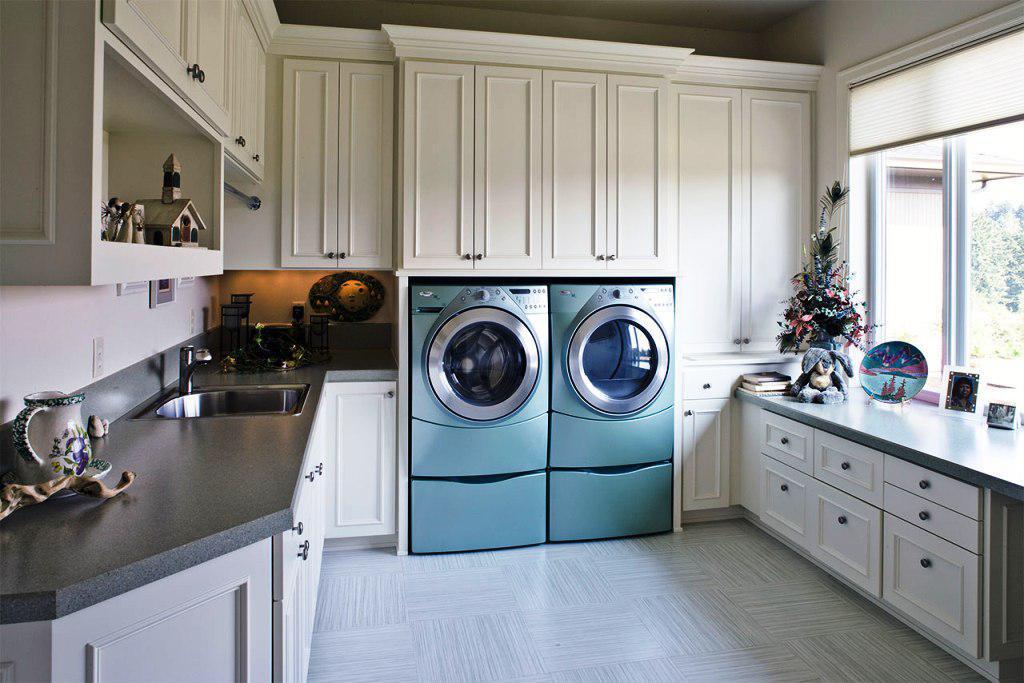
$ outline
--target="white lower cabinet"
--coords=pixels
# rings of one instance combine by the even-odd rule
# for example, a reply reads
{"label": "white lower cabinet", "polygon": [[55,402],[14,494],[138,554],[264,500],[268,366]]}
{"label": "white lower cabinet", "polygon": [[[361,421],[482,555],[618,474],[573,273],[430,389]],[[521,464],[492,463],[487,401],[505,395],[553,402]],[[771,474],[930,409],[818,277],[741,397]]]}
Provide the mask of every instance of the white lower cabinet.
{"label": "white lower cabinet", "polygon": [[325,531],[328,538],[360,537],[393,534],[396,529],[396,388],[395,382],[352,382],[325,384],[323,400],[326,455],[328,464]]}
{"label": "white lower cabinet", "polygon": [[887,602],[971,656],[981,656],[981,632],[980,623],[981,585],[979,578],[982,561],[979,556],[891,515],[885,514],[885,526],[883,599]]}
{"label": "white lower cabinet", "polygon": [[730,451],[730,400],[726,398],[687,401],[684,407],[683,430],[683,511],[728,507],[730,503],[730,470],[731,466]]}
{"label": "white lower cabinet", "polygon": [[760,518],[763,523],[803,548],[807,546],[808,526],[808,516],[807,507],[812,485],[811,477],[777,461],[770,457],[761,455],[761,479],[762,485]]}
{"label": "white lower cabinet", "polygon": [[815,557],[851,582],[877,597],[881,597],[881,556],[882,514],[881,510],[817,480],[812,479],[808,507],[809,528],[808,549]]}

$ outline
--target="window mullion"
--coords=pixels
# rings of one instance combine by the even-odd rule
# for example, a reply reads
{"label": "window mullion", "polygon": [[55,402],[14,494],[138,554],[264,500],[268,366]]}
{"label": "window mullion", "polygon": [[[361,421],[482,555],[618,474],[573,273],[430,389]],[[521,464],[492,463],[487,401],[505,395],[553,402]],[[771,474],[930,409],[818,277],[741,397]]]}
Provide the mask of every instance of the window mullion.
{"label": "window mullion", "polygon": [[872,343],[877,340],[888,338],[885,331],[886,319],[886,284],[885,280],[886,266],[886,252],[885,215],[887,191],[887,177],[884,151],[871,155],[868,167],[869,212],[867,217],[870,222],[868,260],[869,275],[868,306],[869,321],[876,326]]}
{"label": "window mullion", "polygon": [[954,302],[955,318],[953,332],[955,355],[953,356],[957,365],[965,366],[969,364],[969,326],[971,279],[971,238],[968,218],[969,186],[969,175],[967,165],[967,141],[965,135],[953,137],[953,164],[955,169],[953,190],[954,196],[953,233],[955,237],[956,247]]}

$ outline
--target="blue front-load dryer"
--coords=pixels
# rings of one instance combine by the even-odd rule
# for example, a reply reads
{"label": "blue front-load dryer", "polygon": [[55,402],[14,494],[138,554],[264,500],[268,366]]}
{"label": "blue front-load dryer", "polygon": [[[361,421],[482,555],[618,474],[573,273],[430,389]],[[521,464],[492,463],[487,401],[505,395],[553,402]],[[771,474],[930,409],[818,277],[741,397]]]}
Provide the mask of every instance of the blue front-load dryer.
{"label": "blue front-load dryer", "polygon": [[410,442],[410,550],[415,553],[447,552],[527,545],[546,541],[546,515],[549,383],[548,295],[546,286],[414,284],[411,288],[411,364],[412,400]]}
{"label": "blue front-load dryer", "polygon": [[672,284],[552,284],[549,297],[553,362],[549,458],[549,540],[563,541],[645,534],[672,529],[672,459],[674,439],[674,386],[672,365],[674,297]]}

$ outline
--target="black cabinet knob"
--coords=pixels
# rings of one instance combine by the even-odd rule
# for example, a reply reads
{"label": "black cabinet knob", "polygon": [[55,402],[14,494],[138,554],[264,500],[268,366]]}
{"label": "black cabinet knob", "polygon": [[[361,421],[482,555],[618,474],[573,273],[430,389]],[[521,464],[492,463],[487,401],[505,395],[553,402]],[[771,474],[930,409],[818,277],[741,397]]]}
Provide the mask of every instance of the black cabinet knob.
{"label": "black cabinet knob", "polygon": [[314,474],[312,471],[305,475],[305,478],[309,480],[311,483],[314,479]]}
{"label": "black cabinet knob", "polygon": [[841,464],[841,469],[844,470],[849,470],[851,466],[849,462],[844,462],[842,463]]}
{"label": "black cabinet knob", "polygon": [[309,550],[310,546],[309,540],[306,540],[304,543],[299,545],[300,552],[296,555],[304,560],[304,561],[308,559]]}
{"label": "black cabinet knob", "polygon": [[789,488],[787,484],[782,484],[780,487],[781,491],[785,492],[788,491]]}
{"label": "black cabinet knob", "polygon": [[331,251],[332,252],[328,252],[324,255],[329,259],[333,259],[337,258],[335,252]]}
{"label": "black cabinet knob", "polygon": [[847,522],[846,516],[841,515],[837,518],[837,522],[841,525],[845,525]]}
{"label": "black cabinet knob", "polygon": [[787,437],[783,437],[780,439],[780,443],[784,445],[786,445],[790,442],[789,441]]}
{"label": "black cabinet knob", "polygon": [[926,558],[921,558],[920,563],[923,568],[927,568],[931,567],[932,563],[930,559]]}
{"label": "black cabinet knob", "polygon": [[707,383],[703,384],[703,389],[706,390],[710,389],[711,388],[711,384],[710,383]]}
{"label": "black cabinet knob", "polygon": [[477,253],[474,258],[476,259],[474,260],[482,260],[483,256],[483,254],[481,253]]}
{"label": "black cabinet knob", "polygon": [[297,532],[298,535],[302,535],[304,530],[303,523],[300,521],[296,526],[292,527],[293,531]]}
{"label": "black cabinet knob", "polygon": [[743,344],[747,345],[751,343],[751,342],[750,338],[743,338]]}
{"label": "black cabinet knob", "polygon": [[467,253],[468,254],[463,255],[462,259],[465,260],[472,260],[472,258],[473,258],[471,254]]}
{"label": "black cabinet knob", "polygon": [[319,476],[323,474],[323,463],[319,463],[316,467],[316,472]]}
{"label": "black cabinet knob", "polygon": [[199,65],[195,63],[188,67],[187,66],[186,72],[191,75],[194,80],[199,80],[201,83],[205,81],[205,74],[201,69]]}
{"label": "black cabinet knob", "polygon": [[254,161],[259,162],[260,160],[260,155],[258,154],[256,154],[252,157]]}
{"label": "black cabinet knob", "polygon": [[607,259],[608,261],[612,261],[616,260],[617,256],[615,255],[608,255]]}
{"label": "black cabinet knob", "polygon": [[930,513],[926,511],[920,511],[918,517],[919,515],[919,519],[923,521],[927,521],[930,517]]}
{"label": "black cabinet knob", "polygon": [[341,252],[338,254],[338,258],[340,259],[344,259],[347,257],[347,253],[345,252]]}
{"label": "black cabinet knob", "polygon": [[239,136],[235,138],[235,143],[242,147],[245,147],[246,142],[243,136]]}
{"label": "black cabinet knob", "polygon": [[691,410],[688,410],[684,411],[684,416],[686,416],[688,417],[693,415],[693,411]]}
{"label": "black cabinet knob", "polygon": [[927,480],[921,480],[919,483],[919,487],[922,489],[926,489],[930,488],[930,482]]}

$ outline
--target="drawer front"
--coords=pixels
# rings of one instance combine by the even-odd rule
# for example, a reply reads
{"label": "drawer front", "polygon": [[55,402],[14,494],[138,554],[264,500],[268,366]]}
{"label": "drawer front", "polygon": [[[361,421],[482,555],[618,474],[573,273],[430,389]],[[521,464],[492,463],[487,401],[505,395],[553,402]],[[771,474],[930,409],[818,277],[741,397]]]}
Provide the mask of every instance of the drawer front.
{"label": "drawer front", "polygon": [[765,524],[789,539],[802,546],[806,546],[808,523],[806,506],[812,481],[810,477],[767,456],[761,455],[762,488],[760,520]]}
{"label": "drawer front", "polygon": [[875,507],[819,481],[812,480],[808,505],[810,534],[808,548],[815,557],[841,575],[877,597],[881,597],[881,583],[882,511]]}
{"label": "drawer front", "polygon": [[884,489],[884,509],[888,512],[970,551],[977,554],[981,554],[983,526],[981,522],[963,515],[886,482]]}
{"label": "drawer front", "polygon": [[734,368],[724,370],[720,369],[687,369],[683,374],[683,399],[730,398],[737,383],[737,374]]}
{"label": "drawer front", "polygon": [[874,450],[819,430],[814,430],[813,472],[814,477],[867,502],[877,507],[881,507],[883,502],[883,480],[884,454]]}
{"label": "drawer front", "polygon": [[806,474],[811,474],[813,469],[811,459],[813,436],[813,428],[762,409],[761,436],[761,452],[774,458]]}
{"label": "drawer front", "polygon": [[903,489],[909,491],[973,519],[981,519],[982,501],[981,489],[973,485],[965,483],[893,456],[885,455],[885,481]]}
{"label": "drawer front", "polygon": [[973,657],[981,656],[979,615],[980,593],[979,575],[981,561],[980,557],[892,515],[887,513],[884,517],[883,599]]}

